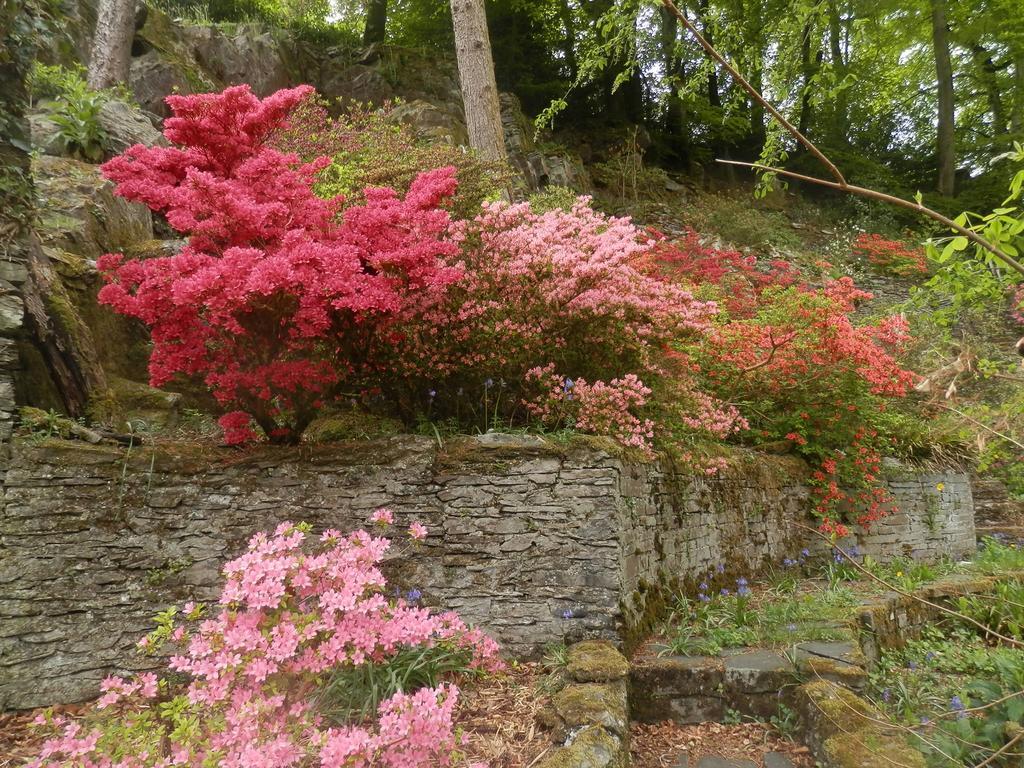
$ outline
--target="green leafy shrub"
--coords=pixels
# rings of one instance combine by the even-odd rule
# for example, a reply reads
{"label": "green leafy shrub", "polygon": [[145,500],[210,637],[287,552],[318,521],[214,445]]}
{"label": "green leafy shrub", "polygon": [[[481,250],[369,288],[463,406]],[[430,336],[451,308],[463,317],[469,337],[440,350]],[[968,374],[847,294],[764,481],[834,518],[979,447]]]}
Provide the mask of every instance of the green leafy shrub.
{"label": "green leafy shrub", "polygon": [[1024,583],[1019,578],[996,582],[992,594],[961,596],[957,602],[957,608],[961,613],[987,627],[990,632],[1017,639],[1024,639]]}
{"label": "green leafy shrub", "polygon": [[530,209],[539,215],[555,209],[570,211],[579,199],[579,193],[570,188],[552,185],[529,196]]}
{"label": "green leafy shrub", "polygon": [[328,681],[320,697],[318,710],[337,722],[362,721],[374,714],[381,703],[398,693],[436,687],[443,681],[457,677],[465,679],[482,674],[481,669],[474,667],[474,650],[443,639],[431,646],[400,646],[393,655],[381,661],[368,661],[362,665],[347,667],[335,673]]}
{"label": "green leafy shrub", "polygon": [[512,181],[512,172],[507,166],[481,160],[475,153],[450,144],[426,141],[417,137],[412,127],[393,119],[394,104],[377,109],[357,103],[349,103],[341,116],[331,118],[328,101],[320,97],[313,97],[300,104],[290,115],[288,126],[271,138],[272,144],[284,151],[295,152],[307,162],[323,155],[332,158],[332,163],[320,172],[314,192],[324,199],[344,194],[348,205],[359,203],[366,187],[389,187],[403,193],[422,170],[454,166],[459,186],[450,207],[455,218],[470,218],[479,213],[482,201],[495,199]]}
{"label": "green leafy shrub", "polygon": [[36,63],[30,77],[30,88],[34,99],[45,99],[49,119],[57,126],[59,139],[63,150],[73,157],[92,162],[97,162],[102,159],[106,133],[100,121],[101,109],[111,96],[108,92],[91,90],[83,77],[84,72],[81,68],[69,69],[59,66],[49,66]]}

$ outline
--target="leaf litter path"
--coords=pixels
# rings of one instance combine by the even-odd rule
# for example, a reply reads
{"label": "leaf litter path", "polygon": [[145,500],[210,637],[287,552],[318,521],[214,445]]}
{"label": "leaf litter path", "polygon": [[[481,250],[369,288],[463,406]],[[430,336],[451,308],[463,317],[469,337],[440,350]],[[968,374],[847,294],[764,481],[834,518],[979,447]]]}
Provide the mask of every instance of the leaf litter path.
{"label": "leaf litter path", "polygon": [[680,725],[670,722],[653,724],[634,724],[631,730],[631,746],[632,768],[813,768],[814,762],[808,749],[783,739],[765,723],[750,723],[728,725],[710,722],[693,725]]}

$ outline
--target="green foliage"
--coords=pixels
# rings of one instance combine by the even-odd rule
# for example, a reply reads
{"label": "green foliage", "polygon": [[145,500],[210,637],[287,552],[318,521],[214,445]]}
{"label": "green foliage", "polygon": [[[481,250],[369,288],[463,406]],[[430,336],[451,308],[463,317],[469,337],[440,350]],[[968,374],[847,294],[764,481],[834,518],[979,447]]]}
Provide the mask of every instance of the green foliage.
{"label": "green foliage", "polygon": [[35,61],[29,82],[33,99],[45,99],[46,110],[49,118],[58,128],[58,136],[64,151],[73,157],[92,162],[98,162],[103,156],[106,133],[100,121],[100,111],[111,96],[110,92],[92,90],[87,84],[82,66],[69,69],[59,66],[48,66]]}
{"label": "green foliage", "polygon": [[984,538],[973,562],[973,567],[981,573],[986,574],[996,574],[1015,571],[1024,571],[1024,548],[1017,543],[1008,543],[1002,540],[1005,536],[1001,533],[996,536]]}
{"label": "green foliage", "polygon": [[471,677],[480,673],[472,665],[473,651],[449,641],[442,641],[430,646],[403,647],[383,662],[372,661],[346,668],[332,676],[319,696],[318,708],[328,717],[338,722],[362,721],[376,712],[380,703],[398,692],[412,692],[425,687],[434,687],[454,674],[464,677]]}
{"label": "green foliage", "polygon": [[723,649],[743,646],[782,647],[805,641],[826,641],[850,638],[850,630],[846,625],[860,599],[853,590],[840,586],[824,588],[819,587],[799,594],[766,592],[756,596],[744,589],[739,593],[705,595],[696,600],[679,595],[672,612],[671,631],[667,643],[670,653],[688,655],[718,655]]}
{"label": "green foliage", "polygon": [[529,202],[532,210],[539,214],[558,209],[568,211],[575,205],[579,198],[579,194],[571,188],[552,185],[529,196]]}
{"label": "green foliage", "polygon": [[924,630],[920,639],[909,641],[904,649],[886,651],[869,677],[870,692],[881,709],[900,722],[914,727],[920,736],[919,745],[933,768],[956,768],[967,765],[977,765],[992,757],[991,765],[1007,768],[1019,766],[1020,751],[1010,749],[997,758],[992,756],[1019,733],[1024,717],[1024,651],[1014,648],[990,647],[967,628],[929,627]]}
{"label": "green foliage", "polygon": [[1024,640],[1024,583],[1019,579],[1010,579],[997,582],[991,594],[961,596],[957,601],[957,611],[985,626],[992,633],[1016,639]]}
{"label": "green foliage", "polygon": [[801,248],[802,241],[783,212],[753,206],[750,201],[722,195],[708,195],[702,197],[690,215],[693,226],[700,232],[716,234],[728,243],[736,247],[749,247],[762,252],[767,252],[773,249],[794,250]]}
{"label": "green foliage", "polygon": [[458,218],[470,218],[478,214],[482,201],[496,198],[512,182],[511,170],[497,164],[483,161],[474,153],[447,143],[417,137],[412,127],[395,119],[395,104],[379,109],[355,103],[347,104],[342,116],[331,118],[326,100],[316,97],[300,105],[292,114],[289,127],[272,140],[283,149],[296,152],[307,161],[324,154],[334,159],[321,173],[314,190],[317,195],[327,198],[343,194],[349,204],[358,203],[365,187],[391,187],[403,193],[415,177],[425,169],[453,166],[457,169],[458,189],[452,205],[453,214]]}

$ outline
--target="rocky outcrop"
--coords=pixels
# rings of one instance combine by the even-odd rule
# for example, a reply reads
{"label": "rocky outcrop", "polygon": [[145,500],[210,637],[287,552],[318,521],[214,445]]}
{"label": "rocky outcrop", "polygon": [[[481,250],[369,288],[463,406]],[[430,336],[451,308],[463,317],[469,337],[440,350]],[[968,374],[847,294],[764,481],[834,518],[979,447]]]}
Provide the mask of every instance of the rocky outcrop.
{"label": "rocky outcrop", "polygon": [[[86,400],[109,398],[107,372],[144,378],[147,353],[145,329],[99,305],[96,296],[101,283],[94,261],[104,253],[138,248],[139,244],[153,241],[153,221],[149,209],[115,196],[111,184],[102,178],[97,166],[67,158],[42,155],[33,164],[38,210],[38,227],[41,258],[36,261],[37,282],[46,287],[39,298],[47,310],[52,330],[61,334],[63,351],[81,372],[86,382]],[[32,346],[22,341],[19,346],[21,366],[15,383],[19,403],[46,409],[67,410],[61,382],[54,381],[51,368]],[[80,404],[81,410],[73,415],[86,415],[89,401]]]}

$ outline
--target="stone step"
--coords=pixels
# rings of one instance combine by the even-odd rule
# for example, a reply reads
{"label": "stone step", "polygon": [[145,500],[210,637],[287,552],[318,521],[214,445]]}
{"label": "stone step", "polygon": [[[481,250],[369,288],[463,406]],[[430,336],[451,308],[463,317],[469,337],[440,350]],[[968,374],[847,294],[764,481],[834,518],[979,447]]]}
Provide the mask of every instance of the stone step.
{"label": "stone step", "polygon": [[671,720],[680,724],[724,721],[727,713],[736,712],[747,717],[766,719],[778,713],[781,703],[791,707],[795,688],[807,678],[825,678],[852,688],[861,688],[866,678],[863,657],[854,642],[805,642],[797,645],[788,653],[779,650],[748,648],[725,650],[718,656],[659,655],[664,649],[654,646],[649,653],[635,659],[630,675],[630,697],[633,719],[650,723]]}

